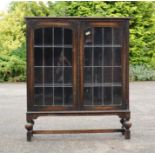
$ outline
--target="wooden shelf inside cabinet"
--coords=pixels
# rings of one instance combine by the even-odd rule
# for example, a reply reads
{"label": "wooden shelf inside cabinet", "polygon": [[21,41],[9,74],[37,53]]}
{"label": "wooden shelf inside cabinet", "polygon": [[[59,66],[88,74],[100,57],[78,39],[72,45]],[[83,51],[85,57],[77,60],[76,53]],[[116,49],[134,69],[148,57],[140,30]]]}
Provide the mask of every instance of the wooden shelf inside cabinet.
{"label": "wooden shelf inside cabinet", "polygon": [[[128,49],[129,27],[129,18],[51,18],[34,17],[32,18],[26,17],[27,25],[27,112],[26,116],[28,124],[25,126],[27,130],[27,140],[30,142],[33,134],[42,134],[89,133],[120,132],[124,135],[126,139],[130,139],[130,129],[131,125],[129,122],[130,118],[129,101],[128,63]],[[62,115],[62,113],[65,115],[79,116],[90,115],[116,115],[120,117],[121,129],[71,130],[56,130],[52,131],[44,130],[33,130],[34,121],[37,117],[49,115]]]}

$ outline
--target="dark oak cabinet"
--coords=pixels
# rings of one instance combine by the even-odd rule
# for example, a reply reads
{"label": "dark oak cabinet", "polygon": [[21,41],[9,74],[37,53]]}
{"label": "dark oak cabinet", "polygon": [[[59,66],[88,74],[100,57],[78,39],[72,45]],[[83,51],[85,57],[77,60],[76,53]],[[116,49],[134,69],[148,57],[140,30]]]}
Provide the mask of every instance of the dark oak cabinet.
{"label": "dark oak cabinet", "polygon": [[[26,127],[27,131],[27,140],[30,141],[33,134],[38,134],[81,133],[120,132],[124,135],[126,139],[130,139],[130,131],[131,123],[129,123],[130,116],[129,105],[129,93],[128,70],[128,52],[129,18],[76,18],[28,17],[26,18],[27,26],[27,111],[26,115],[27,121]],[[120,121],[123,126],[119,129],[72,130],[33,130],[34,120],[35,119],[40,116],[46,116],[48,115],[66,116],[89,115],[116,115],[120,117]]]}

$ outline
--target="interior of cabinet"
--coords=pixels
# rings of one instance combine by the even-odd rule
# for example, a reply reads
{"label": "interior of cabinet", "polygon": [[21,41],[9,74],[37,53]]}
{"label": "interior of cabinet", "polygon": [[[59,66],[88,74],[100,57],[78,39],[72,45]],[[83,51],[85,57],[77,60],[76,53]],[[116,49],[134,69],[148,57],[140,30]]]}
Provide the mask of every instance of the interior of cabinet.
{"label": "interior of cabinet", "polygon": [[34,90],[35,98],[34,96],[35,104],[36,105],[63,105],[63,106],[72,104],[72,97],[73,99],[72,90],[72,30],[64,28],[54,27],[50,28],[40,28],[35,30],[34,33],[34,46],[33,44],[34,52]]}
{"label": "interior of cabinet", "polygon": [[[84,94],[84,106],[94,106],[101,105],[99,106],[114,105],[122,105],[122,68],[121,64],[122,38],[122,29],[118,27],[91,27],[86,29],[85,29],[83,33],[84,37],[84,45],[83,50],[84,54],[84,82],[83,86]],[[39,28],[34,31],[34,43],[33,47],[34,51],[34,94],[35,105],[56,105],[67,106],[73,104],[73,97],[72,74],[72,51],[73,47],[72,42],[73,39],[72,30],[70,29],[58,27],[52,27],[48,28]]]}
{"label": "interior of cabinet", "polygon": [[101,106],[108,105],[119,105],[121,104],[122,96],[122,75],[121,71],[122,69],[121,62],[122,40],[122,32],[120,28],[108,27],[94,27],[92,28],[87,28],[84,32],[84,105],[86,106],[103,105]]}

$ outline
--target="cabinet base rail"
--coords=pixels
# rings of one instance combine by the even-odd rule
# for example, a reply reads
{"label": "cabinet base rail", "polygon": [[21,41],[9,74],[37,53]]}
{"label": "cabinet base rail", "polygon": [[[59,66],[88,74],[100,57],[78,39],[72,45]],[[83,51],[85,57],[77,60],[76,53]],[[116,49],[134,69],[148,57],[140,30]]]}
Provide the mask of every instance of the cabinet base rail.
{"label": "cabinet base rail", "polygon": [[89,133],[104,133],[119,132],[123,132],[121,133],[125,132],[125,129],[88,129],[84,130],[80,129],[81,130],[36,130],[32,131],[32,134],[74,134]]}
{"label": "cabinet base rail", "polygon": [[[131,134],[130,129],[132,125],[129,121],[130,119],[130,112],[125,112],[113,113],[107,112],[109,113],[101,113],[103,116],[103,114],[106,115],[114,114],[119,116],[120,118],[121,128],[117,129],[118,128],[112,129],[81,129],[63,130],[34,130],[33,125],[34,127],[34,119],[35,119],[41,115],[41,113],[37,114],[38,113],[32,114],[27,114],[27,125],[26,123],[25,127],[27,131],[27,141],[31,141],[33,135],[36,134],[75,134],[92,133],[106,133],[121,132],[125,139],[129,139],[131,138]],[[43,112],[43,116],[49,115],[53,115],[51,113],[47,114],[44,114]],[[86,114],[95,114],[93,113],[88,113]],[[63,116],[66,113],[62,113]],[[84,114],[87,115],[85,114],[87,113],[82,113]],[[71,113],[72,115],[74,114],[72,113]],[[55,116],[55,113],[54,114]]]}
{"label": "cabinet base rail", "polygon": [[129,131],[125,129],[81,129],[79,130],[32,130],[27,132],[27,141],[31,141],[32,136],[35,134],[77,134],[92,133],[106,133],[121,132],[125,137],[125,139],[130,139],[130,131]]}

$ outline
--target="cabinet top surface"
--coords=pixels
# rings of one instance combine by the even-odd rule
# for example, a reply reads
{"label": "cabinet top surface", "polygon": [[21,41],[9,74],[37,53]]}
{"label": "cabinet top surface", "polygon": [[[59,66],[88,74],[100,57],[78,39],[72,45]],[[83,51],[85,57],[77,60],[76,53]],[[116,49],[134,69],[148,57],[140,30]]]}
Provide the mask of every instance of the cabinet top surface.
{"label": "cabinet top surface", "polygon": [[72,20],[70,19],[77,20],[128,20],[132,18],[130,17],[25,17],[26,20],[32,20],[30,19],[34,20],[32,19],[36,20],[37,18],[37,20],[44,19],[61,19],[64,20],[62,19],[68,20]]}

